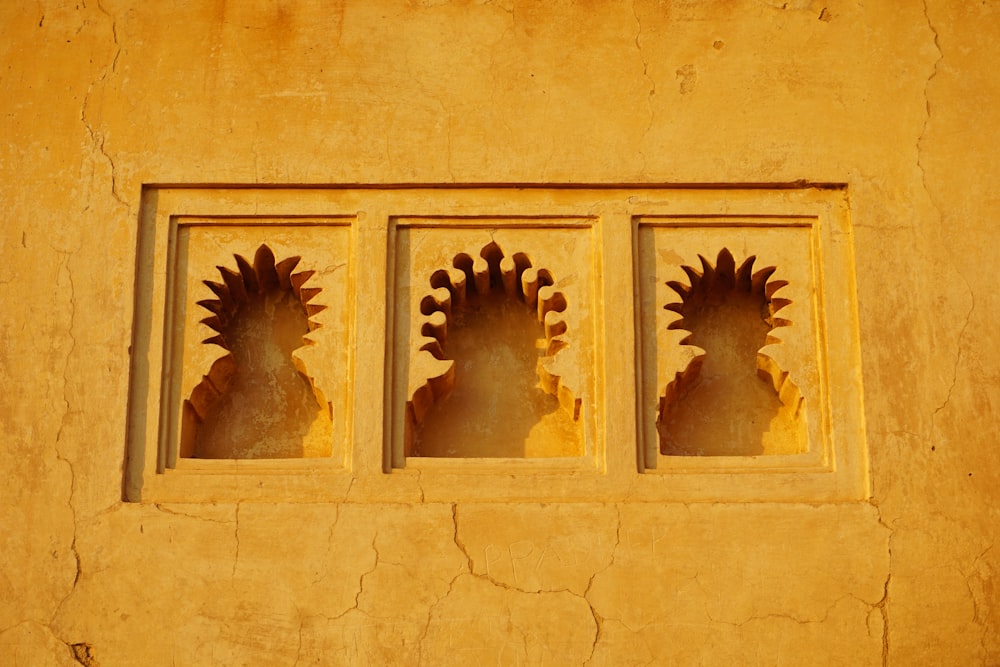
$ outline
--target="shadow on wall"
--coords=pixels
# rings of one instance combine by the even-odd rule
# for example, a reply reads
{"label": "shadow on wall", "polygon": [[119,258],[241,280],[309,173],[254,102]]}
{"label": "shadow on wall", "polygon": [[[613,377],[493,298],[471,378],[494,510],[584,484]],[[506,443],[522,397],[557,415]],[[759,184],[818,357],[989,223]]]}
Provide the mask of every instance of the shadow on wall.
{"label": "shadow on wall", "polygon": [[452,371],[445,390],[412,426],[411,456],[436,457],[566,457],[583,455],[583,440],[577,410],[566,410],[578,404],[567,389],[546,374],[543,364],[569,343],[560,337],[567,329],[559,314],[567,308],[564,296],[552,288],[553,278],[546,269],[533,269],[527,256],[519,253],[507,258],[494,242],[482,249],[480,261],[461,254],[454,258],[457,279],[431,277],[431,287],[448,292],[439,303],[425,300],[422,314],[437,324],[425,325],[424,335],[434,340],[422,347],[441,360],[452,360]]}
{"label": "shadow on wall", "polygon": [[[325,307],[309,303],[321,290],[302,286],[313,274],[312,270],[292,274],[300,258],[292,257],[276,264],[272,251],[264,244],[257,250],[253,265],[237,254],[238,272],[218,266],[224,282],[203,281],[218,297],[198,303],[213,314],[201,321],[218,333],[203,342],[220,346],[229,353],[216,361],[185,403],[180,452],[181,457],[223,459],[256,458],[294,458],[329,455],[332,421],[327,402],[309,379],[302,364],[292,353],[310,342],[305,336],[319,325],[308,319]],[[326,443],[325,450],[310,445],[315,442]]]}
{"label": "shadow on wall", "polygon": [[776,328],[792,324],[774,315],[790,301],[773,296],[787,282],[769,279],[777,268],[772,266],[753,272],[755,257],[751,256],[737,268],[730,250],[722,249],[714,266],[703,257],[701,271],[689,266],[682,267],[691,282],[687,285],[673,281],[668,284],[682,299],[664,307],[682,316],[668,327],[691,332],[681,343],[703,350],[667,388],[661,400],[657,426],[662,454],[680,456],[741,456],[800,453],[806,440],[804,415],[800,412],[801,396],[795,391],[796,399],[784,404],[775,388],[788,379],[760,349],[768,344],[780,342],[771,332]]}

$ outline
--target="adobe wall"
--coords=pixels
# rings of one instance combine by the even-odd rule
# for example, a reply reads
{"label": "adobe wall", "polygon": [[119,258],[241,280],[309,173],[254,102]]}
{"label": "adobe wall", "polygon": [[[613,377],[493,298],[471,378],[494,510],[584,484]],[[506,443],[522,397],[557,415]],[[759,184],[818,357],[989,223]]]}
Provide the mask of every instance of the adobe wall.
{"label": "adobe wall", "polygon": [[[213,2],[90,2],[8,2],[0,5],[0,256],[0,413],[5,454],[0,465],[0,664],[697,664],[993,664],[1000,661],[998,558],[997,376],[994,223],[997,156],[1000,37],[995,7],[963,0],[883,3],[811,0],[723,2]],[[353,338],[354,372],[372,382],[354,405],[347,480],[330,498],[257,501],[242,491],[167,501],[124,502],[132,345],[139,237],[144,185],[461,184],[715,184],[723,194],[730,185],[842,184],[851,224],[868,482],[861,498],[773,497],[749,502],[666,499],[626,491],[639,470],[618,468],[609,488],[596,475],[585,498],[535,495],[503,503],[504,476],[427,496],[414,476],[382,471],[384,344]],[[608,400],[630,406],[637,386],[613,358],[595,369]],[[605,428],[608,457],[634,461],[637,440],[625,421]],[[621,264],[604,262],[598,280],[626,282],[632,246],[622,245]],[[377,288],[353,312],[359,323],[385,311]],[[376,276],[383,266],[358,255],[359,268]],[[373,230],[371,245],[385,248],[385,231]]]}

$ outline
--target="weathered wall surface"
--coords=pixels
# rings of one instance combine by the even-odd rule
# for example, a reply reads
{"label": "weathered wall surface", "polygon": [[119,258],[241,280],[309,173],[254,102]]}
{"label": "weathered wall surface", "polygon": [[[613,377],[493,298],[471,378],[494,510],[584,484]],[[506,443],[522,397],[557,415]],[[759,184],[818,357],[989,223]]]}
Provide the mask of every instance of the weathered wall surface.
{"label": "weathered wall surface", "polygon": [[[0,425],[0,664],[296,664],[366,663],[817,664],[995,664],[1000,661],[999,504],[995,428],[998,397],[994,228],[997,164],[1000,39],[995,6],[962,0],[890,3],[747,0],[743,2],[214,2],[7,2],[0,6],[0,291]],[[852,210],[873,498],[870,503],[746,505],[613,503],[531,504],[274,504],[157,505],[121,503],[138,207],[142,183],[644,182],[781,183],[801,180],[848,183]]]}

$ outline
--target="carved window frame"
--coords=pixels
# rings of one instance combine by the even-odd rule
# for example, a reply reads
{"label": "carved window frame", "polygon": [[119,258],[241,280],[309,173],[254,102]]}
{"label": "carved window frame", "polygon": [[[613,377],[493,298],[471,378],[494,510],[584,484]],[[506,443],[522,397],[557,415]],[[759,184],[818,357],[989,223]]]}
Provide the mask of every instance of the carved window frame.
{"label": "carved window frame", "polygon": [[[823,502],[866,499],[870,494],[864,420],[850,213],[845,184],[744,185],[521,184],[393,185],[237,186],[144,186],[137,235],[138,250],[129,410],[123,495],[128,500],[147,502],[213,502],[247,500],[342,502],[562,501],[725,502]],[[480,225],[482,220],[530,220],[539,231],[568,219],[585,220],[593,247],[593,376],[589,412],[594,421],[586,456],[573,461],[519,460],[427,460],[400,466],[393,453],[399,403],[393,391],[399,375],[393,329],[401,304],[394,293],[396,237],[400,222],[421,219]],[[176,280],[175,244],[177,227],[197,219],[199,224],[328,225],[346,234],[349,264],[343,278],[347,362],[341,377],[344,393],[342,446],[331,459],[187,461],[170,468],[170,414],[179,399],[169,393],[174,373],[171,284]],[[646,231],[668,227],[711,230],[760,224],[787,225],[809,234],[815,352],[821,391],[815,405],[821,430],[810,460],[710,457],[677,461],[657,457],[649,436],[649,413],[655,410],[656,389],[643,353],[656,333],[648,329],[649,289],[657,289],[640,262]],[[716,253],[721,247],[718,240],[706,243],[704,253]],[[307,262],[308,250],[295,251]]]}

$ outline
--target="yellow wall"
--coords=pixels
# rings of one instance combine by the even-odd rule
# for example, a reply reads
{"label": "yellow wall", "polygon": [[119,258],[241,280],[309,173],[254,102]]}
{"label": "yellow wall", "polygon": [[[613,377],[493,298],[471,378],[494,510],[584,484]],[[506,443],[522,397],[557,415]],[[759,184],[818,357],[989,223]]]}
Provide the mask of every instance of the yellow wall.
{"label": "yellow wall", "polygon": [[[997,374],[994,215],[996,204],[1000,38],[996,7],[966,0],[899,1],[589,2],[90,2],[7,2],[0,5],[0,425],[0,664],[418,664],[779,664],[992,664],[1000,661],[998,558]],[[872,498],[869,502],[691,503],[602,498],[562,503],[376,502],[363,495],[323,503],[122,503],[138,224],[142,184],[569,183],[781,184],[799,181],[846,184],[852,221]],[[381,457],[382,443],[360,436],[354,447]]]}

